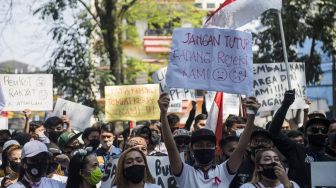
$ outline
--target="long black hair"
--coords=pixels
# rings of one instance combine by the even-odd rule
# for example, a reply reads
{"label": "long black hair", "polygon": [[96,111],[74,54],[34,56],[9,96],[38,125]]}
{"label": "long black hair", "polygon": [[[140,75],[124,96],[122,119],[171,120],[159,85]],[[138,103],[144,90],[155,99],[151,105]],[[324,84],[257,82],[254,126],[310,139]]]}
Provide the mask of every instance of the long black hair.
{"label": "long black hair", "polygon": [[[71,157],[68,169],[68,176],[66,186],[66,188],[70,188],[79,187],[82,181],[83,177],[80,175],[82,170],[84,169],[86,164],[90,162],[89,161],[86,157],[93,153],[88,149],[81,149],[79,150],[74,152]],[[96,186],[92,186],[92,188],[96,188]]]}

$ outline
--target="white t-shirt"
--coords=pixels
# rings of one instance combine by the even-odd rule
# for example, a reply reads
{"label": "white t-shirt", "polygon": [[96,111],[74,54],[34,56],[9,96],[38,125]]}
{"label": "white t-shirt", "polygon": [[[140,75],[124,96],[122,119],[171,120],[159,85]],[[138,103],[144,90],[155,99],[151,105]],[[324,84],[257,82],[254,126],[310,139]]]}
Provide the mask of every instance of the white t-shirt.
{"label": "white t-shirt", "polygon": [[[240,188],[265,188],[265,186],[260,182],[258,182],[257,185],[258,186],[256,186],[251,183],[246,183],[240,186]],[[293,187],[296,188],[300,188],[300,186],[296,183],[294,181],[290,181],[292,184],[293,182]],[[283,184],[280,184],[275,187],[272,188],[284,188]]]}
{"label": "white t-shirt", "polygon": [[212,188],[228,188],[231,182],[235,175],[236,174],[230,174],[228,170],[227,161],[226,161],[221,164],[213,167],[209,169],[207,173],[204,173],[201,169],[197,169],[187,164],[183,163],[183,168],[181,173],[180,176],[175,176],[175,179],[181,188],[185,187]]}
{"label": "white t-shirt", "polygon": [[52,174],[54,175],[50,178],[58,181],[59,181],[65,184],[66,184],[67,180],[67,178],[69,177],[56,174]]}
{"label": "white t-shirt", "polygon": [[[144,188],[160,188],[162,187],[156,184],[146,183],[145,183]],[[115,186],[111,187],[114,188],[118,188]]]}
{"label": "white t-shirt", "polygon": [[[56,180],[44,177],[43,177],[40,182],[39,185],[36,186],[32,185],[32,188],[65,188],[66,184]],[[25,187],[21,182],[17,182],[13,184],[8,187],[9,188],[25,188]]]}

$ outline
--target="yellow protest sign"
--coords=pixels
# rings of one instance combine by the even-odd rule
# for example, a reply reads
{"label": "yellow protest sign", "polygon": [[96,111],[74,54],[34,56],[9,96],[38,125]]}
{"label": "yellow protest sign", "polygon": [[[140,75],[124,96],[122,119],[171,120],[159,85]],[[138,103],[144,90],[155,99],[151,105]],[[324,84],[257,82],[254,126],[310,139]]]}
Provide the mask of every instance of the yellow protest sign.
{"label": "yellow protest sign", "polygon": [[152,120],[159,119],[160,111],[158,106],[157,101],[159,97],[159,84],[146,84],[144,85],[134,85],[112,86],[105,86],[105,116],[106,120],[131,120],[135,121],[146,120]]}

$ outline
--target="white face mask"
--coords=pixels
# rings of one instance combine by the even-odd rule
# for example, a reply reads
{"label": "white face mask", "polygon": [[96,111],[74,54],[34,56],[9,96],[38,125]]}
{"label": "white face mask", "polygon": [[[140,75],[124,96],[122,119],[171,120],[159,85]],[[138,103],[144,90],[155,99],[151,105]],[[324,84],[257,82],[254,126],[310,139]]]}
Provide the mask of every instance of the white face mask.
{"label": "white face mask", "polygon": [[102,145],[102,147],[107,149],[111,147],[113,144],[113,142],[111,141],[107,141],[109,142],[104,142]]}
{"label": "white face mask", "polygon": [[236,136],[239,137],[240,137],[240,136],[244,130],[243,127],[242,129],[238,129],[234,132],[236,132]]}
{"label": "white face mask", "polygon": [[46,144],[49,144],[50,142],[49,138],[43,133],[38,133],[38,140]]}

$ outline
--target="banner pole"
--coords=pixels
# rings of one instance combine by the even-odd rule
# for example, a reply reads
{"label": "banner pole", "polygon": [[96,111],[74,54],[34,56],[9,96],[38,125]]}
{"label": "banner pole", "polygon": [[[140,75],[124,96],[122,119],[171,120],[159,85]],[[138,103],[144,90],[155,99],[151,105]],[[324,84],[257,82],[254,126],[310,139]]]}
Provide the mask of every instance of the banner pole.
{"label": "banner pole", "polygon": [[285,64],[286,66],[286,70],[288,85],[290,91],[292,89],[289,75],[289,70],[290,72],[289,68],[287,52],[286,48],[286,44],[284,35],[283,24],[281,14],[281,10],[277,10],[278,17],[279,21],[281,37],[283,50]]}

